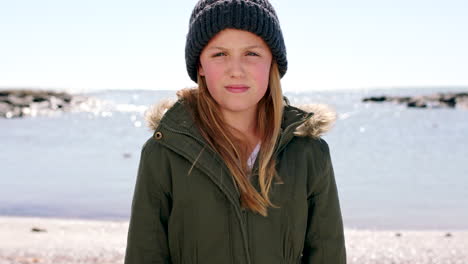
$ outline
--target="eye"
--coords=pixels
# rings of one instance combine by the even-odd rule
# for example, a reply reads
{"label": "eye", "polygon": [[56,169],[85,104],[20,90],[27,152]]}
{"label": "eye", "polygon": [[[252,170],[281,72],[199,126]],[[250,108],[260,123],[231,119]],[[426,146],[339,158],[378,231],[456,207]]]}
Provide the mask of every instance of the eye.
{"label": "eye", "polygon": [[223,52],[220,52],[215,54],[211,57],[217,57],[223,56],[227,55]]}
{"label": "eye", "polygon": [[247,55],[250,56],[258,56],[260,55],[254,52],[248,52]]}

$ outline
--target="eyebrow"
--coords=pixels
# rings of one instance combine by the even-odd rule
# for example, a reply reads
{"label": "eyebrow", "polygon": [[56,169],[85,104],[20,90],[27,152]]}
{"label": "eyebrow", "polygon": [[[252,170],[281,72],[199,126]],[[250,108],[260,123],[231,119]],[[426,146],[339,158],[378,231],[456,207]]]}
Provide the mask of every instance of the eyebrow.
{"label": "eyebrow", "polygon": [[[243,48],[244,49],[252,49],[256,48],[264,50],[264,47],[263,47],[259,45],[251,45]],[[224,50],[228,50],[227,48],[216,46],[212,47],[210,47],[209,50],[216,49]]]}

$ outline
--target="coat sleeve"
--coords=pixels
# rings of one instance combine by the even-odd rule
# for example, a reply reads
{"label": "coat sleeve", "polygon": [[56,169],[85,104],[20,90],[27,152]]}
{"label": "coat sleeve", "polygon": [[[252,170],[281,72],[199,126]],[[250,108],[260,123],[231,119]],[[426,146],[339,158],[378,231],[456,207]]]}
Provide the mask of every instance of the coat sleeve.
{"label": "coat sleeve", "polygon": [[316,179],[312,185],[312,189],[308,195],[308,212],[307,227],[302,259],[303,264],[346,264],[346,254],[343,225],[336,183],[328,145],[322,138],[319,141],[320,157],[316,158],[320,160],[315,167],[314,176]]}
{"label": "coat sleeve", "polygon": [[141,155],[131,208],[131,215],[129,225],[125,258],[125,264],[171,264],[168,246],[168,222],[172,204],[171,196],[167,190],[168,188],[166,179],[170,174],[170,168],[167,156],[164,155],[162,146],[156,143],[154,139],[149,139],[142,148]]}

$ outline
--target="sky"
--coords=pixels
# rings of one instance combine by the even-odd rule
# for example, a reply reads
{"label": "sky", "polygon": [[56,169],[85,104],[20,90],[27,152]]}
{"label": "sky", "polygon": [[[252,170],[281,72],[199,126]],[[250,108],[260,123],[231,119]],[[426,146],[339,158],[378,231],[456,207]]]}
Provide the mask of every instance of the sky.
{"label": "sky", "polygon": [[[163,1],[157,0],[135,0],[131,1],[111,0],[18,0],[12,1],[0,0],[0,88],[21,88],[62,89],[83,91],[98,89],[137,89],[174,90],[195,86],[186,73],[184,50],[189,18],[196,1],[192,0]],[[468,86],[468,0],[331,0],[270,0],[278,15],[285,40],[288,57],[288,71],[282,80],[284,91],[306,91],[336,89],[362,89],[412,87]]]}

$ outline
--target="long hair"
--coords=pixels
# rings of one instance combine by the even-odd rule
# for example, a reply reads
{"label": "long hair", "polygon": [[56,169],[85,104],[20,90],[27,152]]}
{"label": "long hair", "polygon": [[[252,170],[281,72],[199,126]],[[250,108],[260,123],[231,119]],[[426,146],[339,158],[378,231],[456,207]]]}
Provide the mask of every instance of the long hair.
{"label": "long hair", "polygon": [[[240,193],[242,207],[247,208],[262,215],[267,217],[267,207],[277,207],[269,200],[269,193],[274,178],[278,177],[276,172],[275,147],[279,136],[283,112],[283,98],[278,67],[274,59],[270,69],[268,90],[257,105],[257,130],[261,139],[261,148],[258,155],[259,162],[258,171],[249,171],[247,162],[251,149],[245,137],[233,128],[227,129],[229,125],[223,120],[223,116],[219,114],[219,105],[209,93],[204,77],[198,75],[198,89],[192,89],[179,91],[178,96],[187,102],[193,114],[196,123],[200,130],[202,135],[214,151],[220,155],[230,172],[235,182],[236,187]],[[258,176],[260,194],[254,187],[248,178],[250,173],[251,177]]]}

